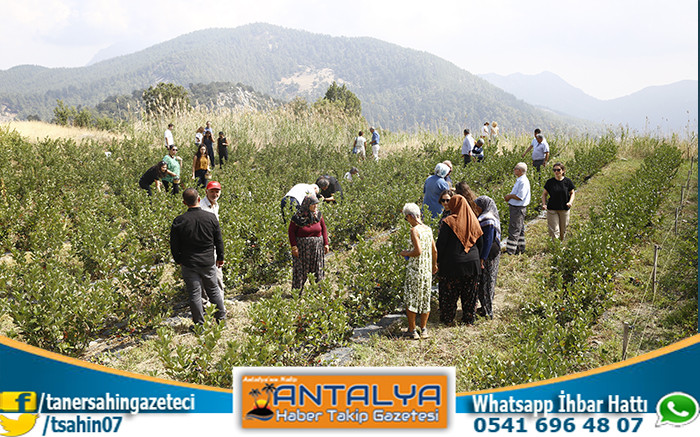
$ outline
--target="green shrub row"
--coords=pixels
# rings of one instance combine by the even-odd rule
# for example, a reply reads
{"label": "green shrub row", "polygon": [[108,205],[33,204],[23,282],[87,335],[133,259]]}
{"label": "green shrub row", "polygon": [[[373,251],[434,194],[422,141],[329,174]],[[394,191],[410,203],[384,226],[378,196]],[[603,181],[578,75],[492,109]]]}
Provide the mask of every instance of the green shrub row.
{"label": "green shrub row", "polygon": [[586,358],[592,327],[610,302],[613,275],[624,267],[630,255],[628,248],[650,231],[662,197],[667,191],[681,161],[680,150],[662,144],[649,152],[641,167],[621,186],[611,188],[600,211],[591,211],[591,220],[568,238],[566,244],[551,243],[550,248],[553,254],[549,272],[542,275],[538,297],[524,304],[521,317],[511,331],[516,348],[498,353],[486,352],[464,362],[463,378],[468,378],[470,390],[518,384],[550,378],[579,371]]}

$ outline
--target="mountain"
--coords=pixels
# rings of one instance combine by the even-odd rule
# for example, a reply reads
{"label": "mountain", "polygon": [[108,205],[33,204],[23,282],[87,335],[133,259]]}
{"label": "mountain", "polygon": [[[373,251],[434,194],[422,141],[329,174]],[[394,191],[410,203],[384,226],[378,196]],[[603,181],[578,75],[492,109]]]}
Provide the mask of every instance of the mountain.
{"label": "mountain", "polygon": [[697,131],[698,111],[698,80],[685,80],[662,86],[651,86],[624,97],[608,100],[601,100],[593,97],[574,87],[552,72],[544,72],[536,75],[526,75],[519,73],[504,76],[491,73],[479,76],[496,86],[537,107],[546,108],[555,112],[610,125],[626,125],[635,130],[642,131],[681,132],[688,128]]}
{"label": "mountain", "polygon": [[140,40],[126,40],[111,45],[97,52],[93,57],[86,65],[89,66],[101,61],[128,54],[129,54],[146,48],[153,44]]}
{"label": "mountain", "polygon": [[322,96],[332,80],[344,84],[361,99],[365,119],[385,129],[398,130],[426,129],[459,132],[465,127],[478,128],[486,121],[498,120],[503,132],[530,131],[534,125],[546,130],[586,130],[591,123],[541,111],[447,61],[431,54],[401,47],[371,38],[332,37],[265,24],[251,24],[232,29],[211,29],[190,33],[137,52],[78,68],[47,68],[32,66],[19,66],[0,72],[0,111],[21,116],[34,113],[49,119],[57,98],[69,105],[96,105],[108,96],[131,94],[132,90],[143,89],[162,81],[184,85],[215,82],[243,83],[259,92],[277,99],[290,100],[298,95],[313,101]]}

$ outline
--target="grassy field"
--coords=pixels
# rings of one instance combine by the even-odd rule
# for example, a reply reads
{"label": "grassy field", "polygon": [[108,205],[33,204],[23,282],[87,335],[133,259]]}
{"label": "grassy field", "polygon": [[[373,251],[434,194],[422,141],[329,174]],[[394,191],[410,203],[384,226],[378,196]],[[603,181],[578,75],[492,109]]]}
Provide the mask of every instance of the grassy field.
{"label": "grassy field", "polygon": [[[222,207],[222,223],[227,253],[235,255],[225,296],[230,319],[220,332],[206,331],[217,345],[212,352],[212,361],[227,358],[228,348],[244,346],[254,335],[261,308],[268,303],[295,310],[298,301],[288,296],[291,276],[283,228],[278,222],[278,199],[294,181],[307,181],[323,170],[331,170],[340,175],[352,164],[359,165],[364,180],[346,188],[348,200],[334,209],[323,210],[337,237],[327,264],[327,294],[344,299],[352,296],[353,277],[368,277],[365,292],[371,296],[375,285],[389,291],[401,280],[399,269],[392,278],[392,269],[402,265],[391,249],[405,240],[407,229],[397,212],[405,201],[419,200],[422,181],[436,163],[447,157],[458,163],[461,138],[428,132],[414,135],[383,132],[382,161],[356,164],[346,153],[357,130],[368,130],[361,120],[333,119],[315,113],[305,118],[281,111],[267,114],[245,113],[197,113],[174,120],[176,141],[185,154],[188,134],[209,119],[216,130],[222,129],[236,143],[231,166],[214,174],[226,186],[227,204]],[[157,194],[150,209],[133,181],[161,155],[162,123],[136,123],[127,133],[111,134],[32,122],[9,125],[36,147],[46,147],[45,138],[69,138],[88,150],[111,150],[119,162],[99,160],[94,166],[105,174],[85,173],[80,181],[61,174],[53,185],[80,190],[80,183],[103,183],[104,195],[89,213],[70,207],[50,220],[61,222],[60,236],[44,244],[44,234],[29,228],[32,222],[45,223],[37,214],[42,197],[15,189],[29,199],[28,219],[9,230],[0,281],[11,279],[20,247],[32,252],[59,253],[60,268],[89,274],[84,287],[108,281],[131,287],[135,297],[152,288],[144,308],[129,307],[128,311],[151,311],[155,316],[139,313],[140,320],[124,322],[128,328],[114,328],[114,320],[100,326],[85,349],[75,348],[83,359],[134,372],[177,379],[162,358],[163,334],[155,329],[166,325],[172,333],[169,347],[202,351],[201,338],[189,333],[186,302],[177,270],[167,259],[167,231],[170,220],[182,210],[180,200]],[[693,334],[697,329],[697,255],[688,257],[688,245],[697,240],[697,165],[693,166],[678,225],[673,226],[680,186],[687,183],[690,161],[684,161],[647,232],[633,243],[615,242],[619,249],[633,254],[628,267],[615,275],[610,303],[592,328],[579,371],[617,361],[621,358],[621,323],[633,324],[629,357],[644,353]],[[347,343],[354,351],[352,366],[457,366],[459,391],[471,390],[470,369],[491,352],[514,350],[519,340],[511,331],[523,318],[524,308],[542,292],[543,278],[550,274],[551,256],[545,222],[534,220],[527,226],[528,255],[516,257],[502,256],[495,302],[495,320],[480,320],[473,326],[441,327],[437,321],[437,305],[430,318],[431,338],[417,342],[399,339],[400,326],[360,343]],[[607,194],[620,188],[642,164],[642,159],[663,141],[646,137],[618,138],[618,157],[585,183],[579,185],[572,217],[572,236],[588,222],[591,211],[601,210]],[[455,168],[454,182],[466,178],[478,193],[498,198],[513,185],[508,173],[503,179],[483,176],[502,160],[509,169],[529,142],[529,138],[504,138],[498,149],[490,151],[490,167]],[[569,163],[577,158],[575,150],[595,150],[595,139],[547,138],[558,150],[558,159]],[[105,242],[102,248],[116,267],[101,263],[94,253],[75,251],[93,238]],[[658,291],[653,294],[650,279],[653,244],[661,244]],[[82,223],[85,230],[96,214],[109,216],[95,225],[92,236],[74,236],[65,229]],[[25,336],[6,312],[0,319],[0,333],[21,339]],[[669,142],[689,156],[697,156],[697,144],[693,138]],[[90,197],[82,193],[69,198],[70,204],[85,205]],[[65,154],[74,153],[71,144],[55,143]],[[13,306],[13,299],[1,295],[4,307]],[[123,270],[132,266],[140,271],[129,277]],[[373,265],[353,271],[359,260]],[[28,233],[30,243],[23,244],[19,233]],[[101,240],[102,234],[114,230],[114,237]],[[27,167],[20,170],[24,176],[35,171]],[[290,150],[303,158],[285,156]],[[287,165],[298,158],[298,166]],[[508,220],[502,215],[504,231]],[[122,252],[108,252],[110,246]],[[533,191],[533,201],[541,194]]]}

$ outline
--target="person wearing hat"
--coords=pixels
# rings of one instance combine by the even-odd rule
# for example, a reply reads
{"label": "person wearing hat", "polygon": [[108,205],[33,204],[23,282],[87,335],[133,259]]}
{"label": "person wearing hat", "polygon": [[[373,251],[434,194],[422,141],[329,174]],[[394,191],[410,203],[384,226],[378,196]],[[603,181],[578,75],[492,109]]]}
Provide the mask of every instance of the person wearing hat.
{"label": "person wearing hat", "polygon": [[213,213],[217,218],[218,221],[219,217],[219,207],[218,200],[220,196],[221,192],[221,186],[219,182],[215,181],[210,181],[206,186],[205,190],[206,194],[205,198],[201,200],[200,205],[203,210]]}
{"label": "person wearing hat", "polygon": [[428,207],[433,219],[438,218],[442,212],[443,208],[439,201],[441,193],[450,188],[449,183],[444,179],[450,172],[449,167],[443,163],[438,163],[434,170],[434,174],[428,177],[424,183],[423,204]]}
{"label": "person wearing hat", "polygon": [[173,220],[170,232],[170,247],[174,261],[181,266],[183,279],[188,293],[193,322],[197,324],[204,324],[204,314],[201,296],[203,291],[217,308],[215,318],[219,321],[225,319],[226,313],[223,298],[223,294],[219,287],[217,279],[217,267],[222,267],[224,263],[224,246],[219,222],[213,214],[203,211],[200,206],[200,198],[195,188],[187,188],[183,193],[183,203],[189,208],[186,212]]}
{"label": "person wearing hat", "polygon": [[[218,222],[219,218],[219,205],[218,200],[221,193],[221,184],[217,181],[211,181],[207,184],[205,192],[206,192],[205,198],[200,201],[200,206],[203,211],[209,212],[215,215]],[[218,284],[221,290],[224,290],[223,274],[222,267],[217,267],[217,276]],[[203,292],[203,300],[207,300],[206,296]]]}
{"label": "person wearing hat", "polygon": [[322,215],[318,209],[319,200],[313,193],[303,199],[296,213],[292,216],[288,229],[288,233],[293,259],[293,269],[292,290],[299,290],[300,297],[309,272],[314,273],[316,282],[320,281],[324,276],[325,254],[329,253],[329,241],[325,222]]}

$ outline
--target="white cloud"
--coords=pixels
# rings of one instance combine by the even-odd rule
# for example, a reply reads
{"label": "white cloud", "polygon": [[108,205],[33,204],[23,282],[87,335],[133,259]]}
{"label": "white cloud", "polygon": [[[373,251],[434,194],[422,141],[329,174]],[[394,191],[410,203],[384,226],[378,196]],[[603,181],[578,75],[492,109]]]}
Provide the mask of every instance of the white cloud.
{"label": "white cloud", "polygon": [[551,71],[596,97],[608,98],[626,94],[642,87],[698,77],[698,3],[693,0],[681,0],[663,3],[653,0],[574,0],[570,1],[540,0],[435,0],[420,3],[392,0],[325,1],[317,0],[206,0],[122,0],[118,2],[107,0],[28,0],[24,1],[0,0],[0,12],[5,19],[0,31],[0,69],[27,62],[52,66],[79,66],[87,62],[99,49],[127,41],[164,41],[196,30],[217,27],[236,27],[247,23],[262,22],[336,36],[367,36],[438,55],[474,73],[495,72],[501,74]]}

